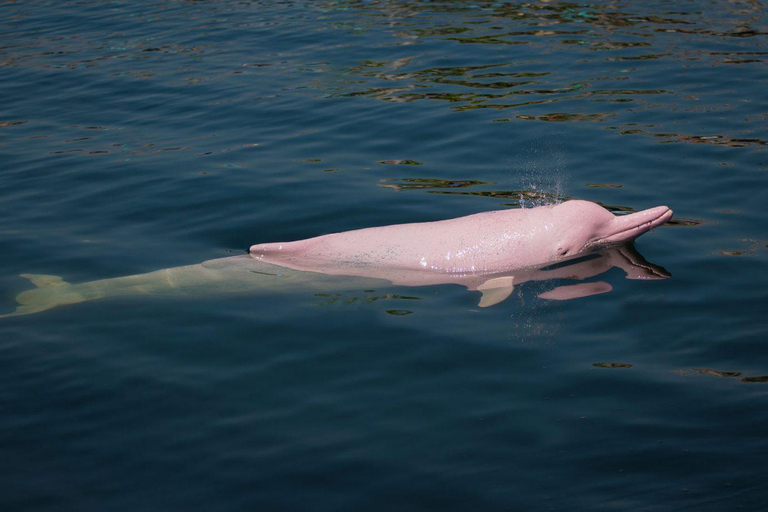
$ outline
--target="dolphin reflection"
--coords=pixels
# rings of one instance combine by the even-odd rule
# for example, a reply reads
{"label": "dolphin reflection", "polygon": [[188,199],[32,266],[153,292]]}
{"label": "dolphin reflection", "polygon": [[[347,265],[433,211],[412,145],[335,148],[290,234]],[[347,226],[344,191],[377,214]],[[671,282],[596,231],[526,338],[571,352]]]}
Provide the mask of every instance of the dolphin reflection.
{"label": "dolphin reflection", "polygon": [[[61,306],[108,298],[145,295],[162,296],[200,296],[224,294],[271,295],[282,293],[320,293],[400,286],[424,286],[446,284],[459,284],[471,291],[481,291],[480,307],[487,307],[501,302],[509,296],[515,287],[530,281],[550,281],[554,287],[538,296],[544,299],[563,300],[589,296],[610,291],[613,287],[608,282],[589,280],[615,267],[622,269],[628,279],[664,279],[671,276],[664,268],[649,262],[630,243],[597,250],[543,266],[511,269],[505,272],[487,273],[443,274],[382,268],[357,268],[352,276],[293,269],[265,262],[246,255],[210,260],[200,264],[170,268],[147,273],[75,284],[68,283],[56,276],[23,274],[36,288],[21,292],[16,298],[18,305],[15,311],[0,316],[0,318],[32,314]],[[562,280],[583,281],[575,284],[561,284]]]}

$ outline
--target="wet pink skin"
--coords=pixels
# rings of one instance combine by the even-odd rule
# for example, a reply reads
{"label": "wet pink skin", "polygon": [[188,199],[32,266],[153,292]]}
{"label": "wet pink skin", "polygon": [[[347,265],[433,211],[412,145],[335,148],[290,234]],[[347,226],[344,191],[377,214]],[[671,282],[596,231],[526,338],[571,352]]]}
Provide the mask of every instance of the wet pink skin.
{"label": "wet pink skin", "polygon": [[615,216],[603,207],[589,201],[573,200],[552,206],[486,212],[442,221],[396,225],[363,229],[321,236],[300,241],[257,244],[250,247],[250,254],[255,259],[295,269],[335,275],[348,275],[384,278],[394,282],[412,280],[415,274],[426,284],[453,281],[460,276],[497,274],[572,258],[602,247],[628,242],[666,222],[672,217],[672,211],[664,205],[628,215]]}

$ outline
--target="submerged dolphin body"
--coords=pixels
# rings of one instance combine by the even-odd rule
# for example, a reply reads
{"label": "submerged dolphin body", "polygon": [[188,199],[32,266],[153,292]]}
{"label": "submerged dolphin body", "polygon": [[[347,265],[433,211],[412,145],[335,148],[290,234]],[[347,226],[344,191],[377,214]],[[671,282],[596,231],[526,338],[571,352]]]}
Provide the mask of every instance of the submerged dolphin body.
{"label": "submerged dolphin body", "polygon": [[13,312],[0,316],[0,318],[36,313],[60,306],[110,298],[148,295],[159,296],[202,296],[232,294],[275,294],[279,293],[322,292],[349,289],[359,289],[390,284],[382,280],[351,277],[347,278],[294,270],[254,260],[248,254],[211,260],[198,264],[163,269],[147,273],[73,284],[64,281],[58,276],[27,274],[20,275],[31,281],[35,288],[21,292],[16,298],[19,307]]}
{"label": "submerged dolphin body", "polygon": [[[579,201],[570,201],[557,206],[479,214],[440,222],[394,226],[347,232],[291,243],[255,245],[251,249],[251,254],[207,261],[200,264],[164,269],[148,273],[76,284],[67,283],[55,276],[24,274],[37,287],[17,295],[18,309],[0,318],[36,313],[59,306],[107,298],[143,295],[208,295],[228,293],[261,294],[321,292],[389,287],[393,285],[415,286],[457,284],[482,292],[480,307],[490,306],[506,299],[515,286],[527,281],[562,279],[583,280],[600,274],[614,267],[622,268],[630,279],[662,279],[670,276],[664,269],[647,262],[628,244],[620,245],[665,222],[673,215],[667,207],[660,207],[617,218],[596,204]],[[590,282],[558,287],[542,294],[541,298],[561,300],[602,293],[612,289],[607,283]],[[451,255],[442,262],[438,256]],[[568,221],[568,215],[578,216]]]}

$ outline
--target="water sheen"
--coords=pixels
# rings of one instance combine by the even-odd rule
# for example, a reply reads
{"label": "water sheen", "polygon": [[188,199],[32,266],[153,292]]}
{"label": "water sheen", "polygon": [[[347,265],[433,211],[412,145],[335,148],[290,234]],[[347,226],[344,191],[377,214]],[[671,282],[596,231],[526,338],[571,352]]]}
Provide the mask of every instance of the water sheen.
{"label": "water sheen", "polygon": [[627,280],[618,267],[590,280],[609,283],[611,292],[562,302],[537,297],[571,280],[530,281],[515,287],[510,298],[490,308],[478,308],[479,294],[455,285],[241,293],[116,297],[0,320],[0,509],[17,511],[254,510],[763,510],[768,499],[768,335],[767,91],[768,27],[765,5],[757,0],[540,3],[445,1],[26,1],[0,2],[0,313],[13,311],[15,296],[32,285],[18,274],[49,274],[78,284],[243,254],[253,243],[298,239],[355,228],[442,219],[501,208],[526,207],[574,198],[596,201],[618,214],[669,204],[676,219],[638,240],[636,250],[672,276],[662,280]]}

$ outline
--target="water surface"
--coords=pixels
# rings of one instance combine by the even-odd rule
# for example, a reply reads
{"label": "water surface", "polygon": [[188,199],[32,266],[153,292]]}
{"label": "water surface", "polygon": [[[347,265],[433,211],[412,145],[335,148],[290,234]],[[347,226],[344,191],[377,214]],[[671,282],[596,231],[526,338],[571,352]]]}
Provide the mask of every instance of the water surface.
{"label": "water surface", "polygon": [[575,3],[173,1],[3,2],[0,6],[0,241],[2,312],[12,311],[16,294],[31,287],[21,273],[57,275],[75,284],[239,255],[256,242],[291,240],[362,227],[425,221],[575,198],[599,202],[618,214],[665,204],[675,209],[675,220],[636,241],[637,252],[672,275],[666,280],[627,280],[616,267],[595,279],[610,283],[612,292],[569,301],[547,301],[537,296],[568,281],[523,283],[506,302],[478,309],[479,294],[455,285],[256,293],[116,297],[0,320],[0,502],[3,510],[585,510],[762,510],[768,497],[768,411],[766,147],[768,24],[763,2],[624,1]]}

